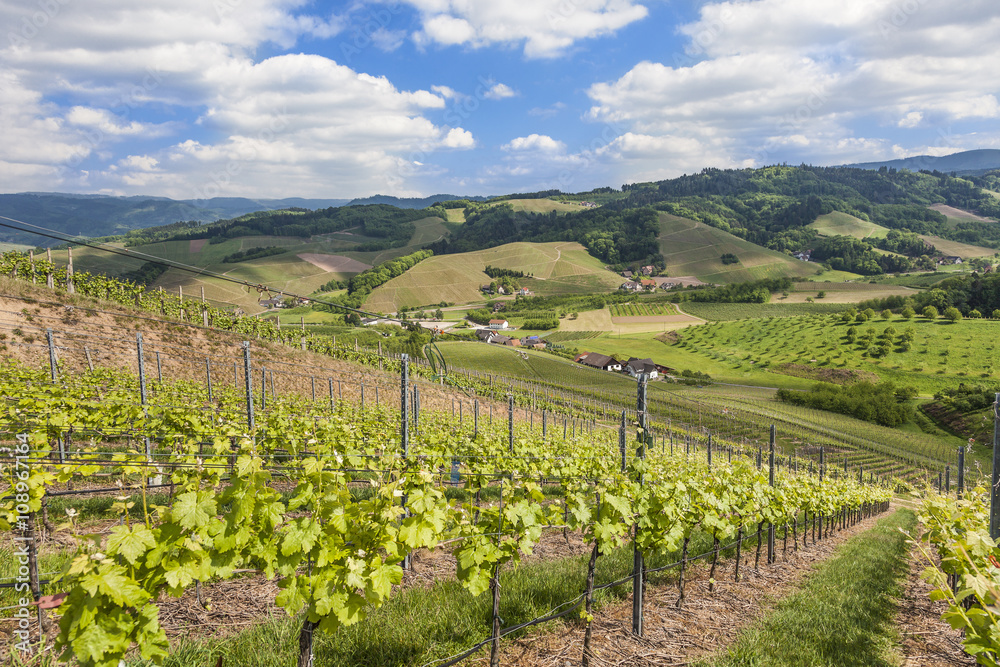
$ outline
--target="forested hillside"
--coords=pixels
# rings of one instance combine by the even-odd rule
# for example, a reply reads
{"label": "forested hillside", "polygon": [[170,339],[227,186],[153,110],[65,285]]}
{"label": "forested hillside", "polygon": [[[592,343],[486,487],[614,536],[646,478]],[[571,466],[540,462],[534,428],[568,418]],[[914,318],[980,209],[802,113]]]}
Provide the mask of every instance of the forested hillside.
{"label": "forested hillside", "polygon": [[914,172],[885,169],[874,171],[843,167],[775,166],[758,169],[729,170],[707,169],[699,173],[665,181],[623,185],[628,197],[605,205],[617,210],[650,205],[673,214],[692,218],[723,229],[757,244],[777,250],[797,249],[814,239],[814,232],[805,228],[817,215],[840,211],[889,228],[939,236],[953,240],[997,247],[1000,243],[1000,226],[991,223],[971,220],[953,224],[944,215],[926,207],[939,203],[971,211],[987,217],[1000,218],[1000,200],[981,188],[997,182],[997,172],[974,178],[956,178],[940,172]]}

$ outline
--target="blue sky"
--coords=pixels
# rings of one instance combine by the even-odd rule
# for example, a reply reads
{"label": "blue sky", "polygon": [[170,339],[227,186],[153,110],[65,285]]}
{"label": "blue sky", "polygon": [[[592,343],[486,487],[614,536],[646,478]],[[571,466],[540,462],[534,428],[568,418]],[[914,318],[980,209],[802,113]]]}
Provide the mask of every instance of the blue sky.
{"label": "blue sky", "polygon": [[0,192],[61,191],[199,199],[214,196],[349,198],[368,195],[491,194],[557,188],[567,192],[670,177],[710,167],[739,167],[781,163],[831,164],[999,147],[1000,3],[990,0],[944,3],[937,0],[533,0],[410,0],[395,2],[331,2],[288,0],[0,0],[0,127]]}

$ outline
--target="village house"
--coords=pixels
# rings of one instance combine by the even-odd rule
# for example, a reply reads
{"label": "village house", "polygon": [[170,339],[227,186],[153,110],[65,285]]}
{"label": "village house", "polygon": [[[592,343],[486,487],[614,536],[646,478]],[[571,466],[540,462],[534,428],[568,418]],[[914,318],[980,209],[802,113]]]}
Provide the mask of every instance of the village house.
{"label": "village house", "polygon": [[488,326],[489,329],[498,330],[505,330],[509,328],[509,323],[507,320],[499,319],[490,319]]}
{"label": "village house", "polygon": [[631,377],[637,377],[644,372],[650,380],[659,377],[659,370],[656,364],[650,358],[640,359],[632,356],[625,364],[624,369]]}
{"label": "village house", "polygon": [[588,352],[577,356],[574,361],[581,364],[602,370],[609,371],[621,371],[622,367],[620,363],[612,357],[598,353]]}
{"label": "village house", "polygon": [[627,291],[636,292],[641,291],[642,287],[638,282],[631,281],[627,281],[621,285],[619,289],[623,291]]}
{"label": "village house", "polygon": [[269,299],[258,301],[258,305],[268,309],[284,308],[283,299],[280,295],[277,297],[273,297]]}
{"label": "village house", "polygon": [[491,343],[494,338],[500,335],[495,331],[488,329],[476,329],[476,334],[479,340],[484,342]]}
{"label": "village house", "polygon": [[647,276],[653,276],[656,271],[655,267],[651,265],[641,267],[641,271],[642,275]]}
{"label": "village house", "polygon": [[656,289],[657,285],[656,281],[651,278],[644,278],[639,281],[641,288],[646,290],[651,291]]}
{"label": "village house", "polygon": [[625,278],[630,279],[632,279],[633,275],[633,272],[629,270],[624,270],[621,275]]}

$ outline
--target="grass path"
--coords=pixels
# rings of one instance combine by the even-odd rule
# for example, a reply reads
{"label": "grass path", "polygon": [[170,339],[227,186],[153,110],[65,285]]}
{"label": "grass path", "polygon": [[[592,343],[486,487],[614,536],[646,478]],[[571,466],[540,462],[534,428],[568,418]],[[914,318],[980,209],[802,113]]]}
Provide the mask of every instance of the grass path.
{"label": "grass path", "polygon": [[781,601],[770,615],[742,634],[723,656],[710,663],[714,667],[818,666],[835,667],[892,667],[899,664],[897,648],[899,635],[894,622],[897,610],[897,600],[903,593],[902,581],[909,571],[909,550],[906,537],[900,530],[912,531],[916,522],[915,514],[909,509],[901,509],[880,520],[874,528],[849,540],[794,593]]}

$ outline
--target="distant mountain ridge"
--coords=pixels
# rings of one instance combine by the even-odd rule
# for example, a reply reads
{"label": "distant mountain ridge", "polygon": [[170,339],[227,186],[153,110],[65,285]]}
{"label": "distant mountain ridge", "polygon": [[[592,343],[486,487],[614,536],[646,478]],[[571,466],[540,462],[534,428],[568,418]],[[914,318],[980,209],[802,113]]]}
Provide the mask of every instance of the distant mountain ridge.
{"label": "distant mountain ridge", "polygon": [[[294,207],[312,209],[341,206],[349,202],[344,199],[315,199],[297,198],[275,199],[253,199],[233,197],[220,197],[202,200],[177,200],[155,196],[140,196],[118,197],[106,195],[28,192],[13,194],[0,194],[0,214],[12,218],[74,236],[95,237],[122,234],[132,230],[170,224],[181,221],[213,222],[263,210],[276,210]],[[7,228],[0,228],[0,242],[45,246],[56,245],[59,241]]]}
{"label": "distant mountain ridge", "polygon": [[[292,197],[280,199],[255,199],[236,197],[178,200],[157,196],[123,196],[46,192],[25,192],[13,194],[0,194],[0,214],[12,218],[74,236],[89,238],[122,234],[132,230],[161,226],[183,221],[207,223],[234,218],[253,212],[294,208],[313,210],[349,205],[388,204],[405,209],[422,209],[442,201],[461,199],[481,201],[487,198],[439,194],[424,198],[401,198],[383,195],[354,199],[329,199]],[[59,241],[7,228],[0,228],[0,242],[42,246],[57,245]]]}
{"label": "distant mountain ridge", "polygon": [[478,196],[461,196],[446,194],[437,194],[423,198],[399,198],[394,196],[380,195],[376,195],[364,198],[357,198],[350,201],[350,205],[388,204],[400,208],[419,209],[426,208],[440,202],[464,199],[472,201],[487,201],[490,197]]}
{"label": "distant mountain ridge", "polygon": [[926,155],[876,162],[847,164],[840,166],[874,170],[883,167],[916,171],[925,170],[949,173],[954,172],[960,175],[978,175],[994,169],[1000,169],[1000,149],[977,149],[938,157]]}

